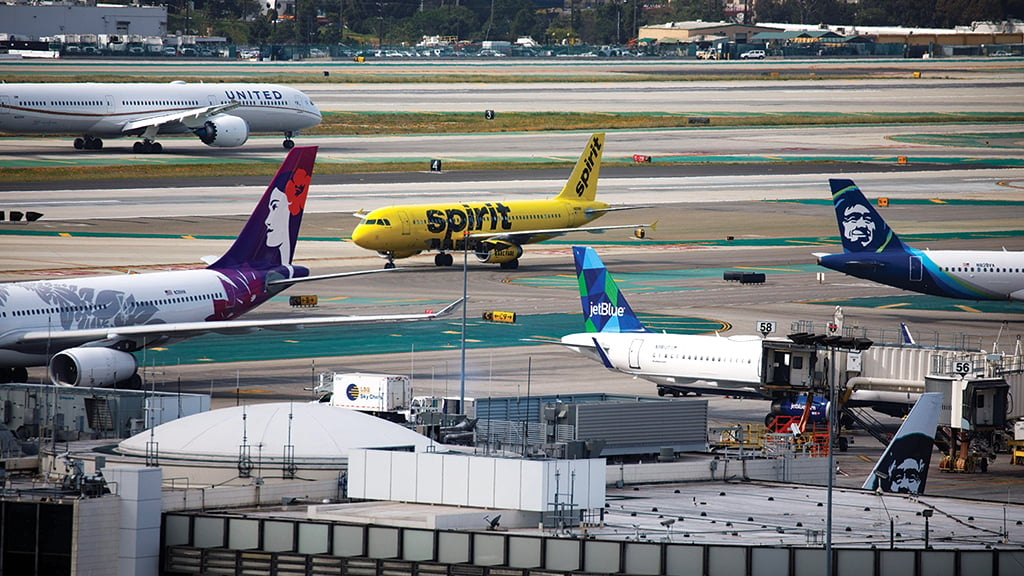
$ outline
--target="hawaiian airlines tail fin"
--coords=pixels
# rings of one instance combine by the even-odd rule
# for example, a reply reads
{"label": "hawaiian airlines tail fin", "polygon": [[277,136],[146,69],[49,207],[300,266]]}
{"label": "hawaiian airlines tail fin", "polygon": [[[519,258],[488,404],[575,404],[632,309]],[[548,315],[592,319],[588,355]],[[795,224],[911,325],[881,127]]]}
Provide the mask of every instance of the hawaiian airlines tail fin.
{"label": "hawaiian airlines tail fin", "polygon": [[246,265],[258,270],[290,265],[297,239],[317,151],[317,146],[292,148],[230,249],[209,268],[236,268]]}
{"label": "hawaiian airlines tail fin", "polygon": [[595,251],[589,247],[573,246],[573,252],[581,299],[582,308],[585,321],[586,332],[647,332],[645,328],[634,313],[612,277]]}
{"label": "hawaiian airlines tail fin", "polygon": [[879,252],[904,250],[904,246],[895,233],[886,223],[852,180],[844,179],[829,179],[840,234],[845,252]]}
{"label": "hawaiian airlines tail fin", "polygon": [[863,484],[862,489],[873,490],[879,489],[884,492],[918,494],[924,493],[928,470],[943,397],[942,393],[924,393],[918,400],[877,463],[871,474]]}
{"label": "hawaiian airlines tail fin", "polygon": [[578,160],[568,180],[560,193],[555,199],[562,200],[572,200],[591,201],[595,200],[605,135],[601,133],[595,133],[591,137]]}

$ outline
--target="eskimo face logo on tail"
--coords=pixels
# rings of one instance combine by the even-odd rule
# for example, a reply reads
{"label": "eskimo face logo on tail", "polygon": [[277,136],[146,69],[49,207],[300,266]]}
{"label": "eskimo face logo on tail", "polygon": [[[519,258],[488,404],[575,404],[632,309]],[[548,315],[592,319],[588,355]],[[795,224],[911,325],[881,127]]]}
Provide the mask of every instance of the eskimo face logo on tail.
{"label": "eskimo face logo on tail", "polygon": [[584,162],[584,168],[580,175],[579,179],[576,184],[575,190],[577,197],[582,197],[589,186],[589,180],[595,164],[595,159],[599,157],[601,152],[601,142],[599,137],[593,137],[590,142],[589,153]]}
{"label": "eskimo face logo on tail", "polygon": [[871,245],[874,240],[876,229],[876,223],[871,211],[867,206],[858,203],[844,209],[841,216],[842,232],[845,239],[861,248],[866,248]]}

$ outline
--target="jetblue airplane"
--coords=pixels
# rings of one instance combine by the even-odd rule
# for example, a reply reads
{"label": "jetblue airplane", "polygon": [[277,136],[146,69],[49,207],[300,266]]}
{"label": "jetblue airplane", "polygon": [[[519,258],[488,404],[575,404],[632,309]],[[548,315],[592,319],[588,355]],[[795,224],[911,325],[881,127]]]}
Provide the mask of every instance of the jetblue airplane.
{"label": "jetblue airplane", "polygon": [[726,337],[656,333],[649,330],[640,322],[597,254],[592,248],[573,246],[573,252],[579,284],[586,331],[561,337],[561,344],[603,363],[607,368],[691,392],[760,397],[760,361],[762,353],[762,338],[756,335]]}
{"label": "jetblue airplane", "polygon": [[856,277],[911,291],[957,299],[1024,301],[1024,252],[949,250],[917,250],[903,243],[852,181],[845,179],[830,179],[831,190],[844,252],[840,254],[815,254],[819,265]]}
{"label": "jetblue airplane", "polygon": [[[586,332],[564,335],[559,344],[602,363],[608,369],[658,383],[658,394],[695,393],[772,399],[772,413],[778,415],[801,415],[805,409],[806,395],[774,394],[761,388],[764,356],[763,339],[758,335],[717,336],[673,334],[652,332],[641,323],[596,252],[591,247],[573,247]],[[885,414],[904,415],[918,395],[857,388],[846,401],[847,406],[868,406]],[[813,396],[811,404],[811,419],[823,419],[828,411],[828,398]]]}
{"label": "jetblue airplane", "polygon": [[0,381],[25,381],[29,366],[47,366],[51,382],[60,385],[109,386],[136,378],[136,361],[130,352],[206,333],[243,333],[268,329],[293,330],[311,326],[426,320],[449,314],[459,301],[436,313],[392,315],[311,317],[280,319],[234,320],[295,283],[375,272],[382,270],[312,276],[307,268],[292,264],[293,249],[297,240],[316,155],[317,147],[298,147],[291,150],[230,249],[205,269],[124,275],[115,275],[0,284]]}
{"label": "jetblue airplane", "polygon": [[878,490],[891,493],[924,494],[927,474],[940,413],[943,394],[939,393],[924,393],[920,397],[876,464],[872,472],[861,487],[866,490]]}
{"label": "jetblue airplane", "polygon": [[103,147],[103,138],[138,137],[132,149],[137,153],[161,153],[162,145],[155,140],[158,134],[194,134],[206,145],[214,147],[238,147],[246,142],[250,133],[284,133],[284,149],[291,149],[294,145],[292,138],[301,130],[317,126],[321,121],[321,114],[308,96],[296,89],[278,85],[253,83],[223,84],[191,84],[175,80],[169,83],[78,83],[0,84],[0,132],[15,134],[77,134],[73,144],[76,149],[97,150]]}

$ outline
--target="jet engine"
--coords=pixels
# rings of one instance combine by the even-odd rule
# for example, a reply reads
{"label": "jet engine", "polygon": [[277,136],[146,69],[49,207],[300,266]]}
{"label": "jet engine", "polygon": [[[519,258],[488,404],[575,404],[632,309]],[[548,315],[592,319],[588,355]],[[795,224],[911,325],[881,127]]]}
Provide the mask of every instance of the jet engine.
{"label": "jet engine", "polygon": [[[784,416],[799,417],[804,413],[807,398],[806,395],[799,395],[794,398],[778,400],[774,400],[771,405],[771,414]],[[809,417],[809,422],[827,422],[829,404],[828,400],[821,396],[814,396],[812,402]]]}
{"label": "jet engine", "polygon": [[520,245],[505,241],[485,241],[480,243],[475,251],[475,255],[479,262],[484,263],[503,263],[510,262],[517,259],[523,254],[523,250]]}
{"label": "jet engine", "polygon": [[193,130],[203,143],[213,147],[235,147],[243,145],[247,140],[249,132],[248,126],[244,119],[230,115],[218,115],[204,122],[203,126]]}
{"label": "jet engine", "polygon": [[49,376],[52,383],[59,386],[112,387],[117,383],[135,376],[137,368],[135,357],[131,354],[108,348],[98,347],[80,347],[67,349],[57,354],[51,359],[48,369]]}

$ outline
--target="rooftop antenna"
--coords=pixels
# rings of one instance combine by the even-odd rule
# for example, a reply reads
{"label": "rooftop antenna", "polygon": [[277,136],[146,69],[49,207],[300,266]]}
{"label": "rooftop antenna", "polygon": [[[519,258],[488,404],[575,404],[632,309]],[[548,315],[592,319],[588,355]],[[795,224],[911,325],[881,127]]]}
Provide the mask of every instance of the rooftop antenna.
{"label": "rooftop antenna", "polygon": [[253,462],[251,456],[251,448],[247,442],[247,418],[246,407],[243,406],[242,416],[243,424],[243,436],[242,443],[239,448],[239,456],[237,464],[238,474],[240,478],[247,478],[251,477],[251,472],[253,468]]}
{"label": "rooftop antenna", "polygon": [[288,428],[287,437],[287,443],[284,447],[283,464],[283,477],[290,479],[295,479],[297,468],[295,464],[295,448],[291,440],[293,413],[293,404],[289,402]]}

